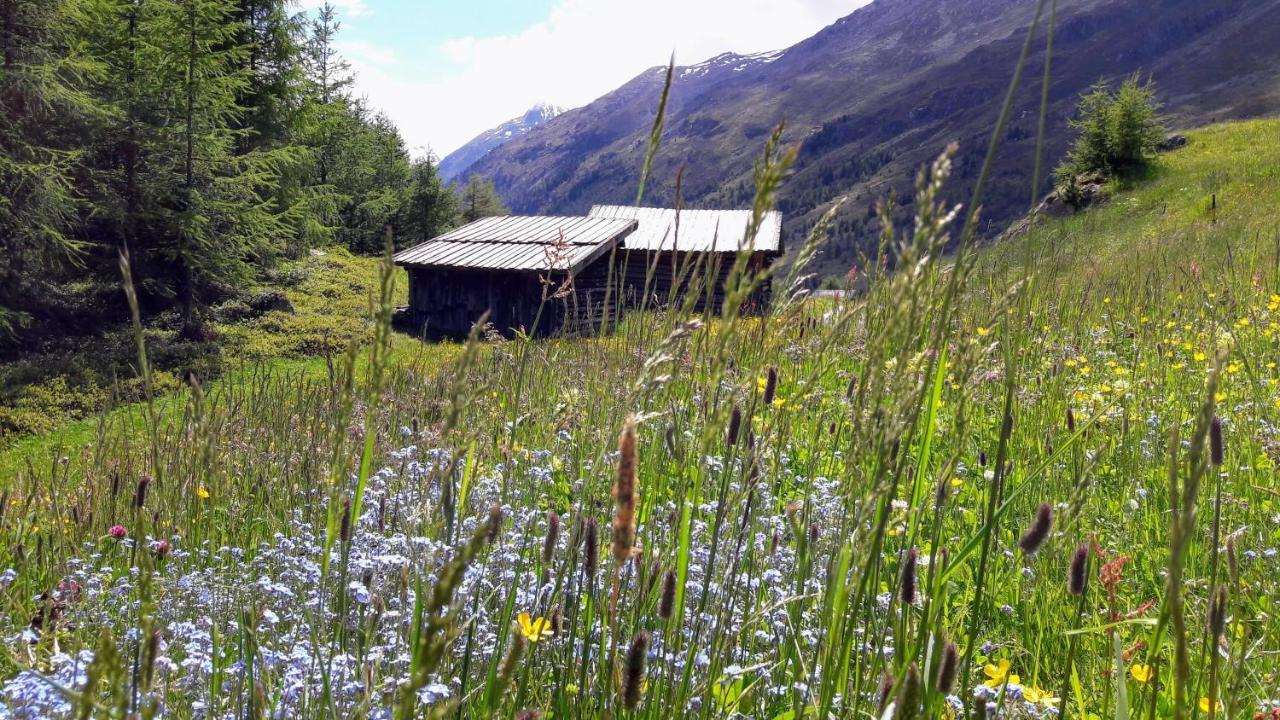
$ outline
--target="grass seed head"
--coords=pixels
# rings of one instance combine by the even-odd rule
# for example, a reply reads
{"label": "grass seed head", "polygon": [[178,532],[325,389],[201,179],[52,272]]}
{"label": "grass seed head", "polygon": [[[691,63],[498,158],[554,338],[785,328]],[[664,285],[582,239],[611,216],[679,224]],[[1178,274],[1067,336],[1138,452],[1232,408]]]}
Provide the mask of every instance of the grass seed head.
{"label": "grass seed head", "polygon": [[151,482],[151,478],[144,475],[140,480],[136,488],[134,500],[134,508],[141,509],[145,504],[149,486]]}
{"label": "grass seed head", "polygon": [[1212,636],[1216,639],[1221,637],[1224,631],[1228,602],[1228,593],[1225,586],[1219,585],[1215,590],[1210,606],[1208,621],[1208,628]]}
{"label": "grass seed head", "polygon": [[1049,535],[1052,525],[1052,507],[1047,503],[1041,503],[1033,522],[1019,540],[1019,545],[1024,554],[1028,556],[1033,555],[1039,550]]}
{"label": "grass seed head", "polygon": [[936,688],[938,692],[945,695],[951,692],[954,687],[958,671],[959,659],[957,647],[953,642],[948,642],[944,648],[938,668],[936,680]]}
{"label": "grass seed head", "polygon": [[883,714],[887,706],[893,691],[894,683],[893,675],[886,671],[881,676],[878,694],[879,702],[877,715]]}
{"label": "grass seed head", "polygon": [[649,636],[647,632],[641,631],[635,635],[627,653],[623,686],[623,699],[625,707],[629,710],[634,710],[640,703],[645,672],[645,665]]}
{"label": "grass seed head", "polygon": [[1209,435],[1210,443],[1210,461],[1213,466],[1221,466],[1224,461],[1224,443],[1222,421],[1219,416],[1215,415],[1211,418]]}
{"label": "grass seed head", "polygon": [[343,503],[343,511],[340,519],[339,538],[342,542],[350,542],[352,538],[351,507],[351,502],[349,498],[344,498]]}
{"label": "grass seed head", "polygon": [[763,396],[763,403],[767,406],[772,405],[776,395],[778,379],[778,371],[775,365],[768,367],[766,383]]}
{"label": "grass seed head", "polygon": [[668,570],[664,576],[658,611],[659,617],[665,620],[669,620],[673,615],[676,592],[677,576],[674,570]]}
{"label": "grass seed head", "polygon": [[1087,543],[1081,543],[1077,548],[1072,558],[1069,571],[1068,586],[1069,593],[1074,596],[1079,596],[1084,593],[1086,587],[1089,547]]}
{"label": "grass seed head", "polygon": [[629,417],[624,424],[619,440],[619,456],[617,478],[613,490],[615,505],[612,548],[616,563],[621,566],[631,555],[631,551],[635,541],[635,518],[638,495],[636,484],[637,465],[636,454],[636,422],[634,417]]}
{"label": "grass seed head", "polygon": [[919,554],[917,548],[911,548],[904,561],[900,577],[900,590],[899,595],[904,606],[909,606],[915,603],[917,591],[917,566]]}
{"label": "grass seed head", "polygon": [[487,541],[491,543],[496,540],[501,529],[504,519],[504,514],[501,506],[494,504],[490,508],[485,527]]}
{"label": "grass seed head", "polygon": [[504,657],[499,671],[498,688],[507,688],[511,685],[525,650],[527,641],[524,635],[513,622],[513,630],[509,634],[511,642]]}
{"label": "grass seed head", "polygon": [[547,530],[542,551],[542,560],[544,564],[549,564],[554,556],[560,530],[560,516],[553,510],[548,510],[547,515]]}
{"label": "grass seed head", "polygon": [[729,423],[726,433],[726,445],[731,447],[737,444],[739,432],[741,424],[742,416],[740,407],[735,403],[731,411]]}
{"label": "grass seed head", "polygon": [[894,720],[909,720],[919,716],[922,691],[922,685],[919,670],[916,664],[912,663],[908,668],[899,691],[895,706]]}

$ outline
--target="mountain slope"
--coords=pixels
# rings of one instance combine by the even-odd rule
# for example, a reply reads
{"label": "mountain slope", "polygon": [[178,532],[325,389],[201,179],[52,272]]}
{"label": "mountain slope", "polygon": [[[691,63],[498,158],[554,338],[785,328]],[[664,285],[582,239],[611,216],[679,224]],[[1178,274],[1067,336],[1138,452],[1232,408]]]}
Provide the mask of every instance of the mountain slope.
{"label": "mountain slope", "polygon": [[[837,195],[849,198],[820,271],[842,273],[876,234],[869,208],[875,200],[896,189],[908,217],[913,172],[950,141],[961,142],[952,197],[967,200],[1035,8],[1024,0],[877,0],[793,47],[754,62],[727,62],[676,69],[662,147],[656,159],[646,201],[655,204],[673,203],[678,172],[685,204],[734,207],[746,205],[752,193],[751,168],[770,129],[786,118],[786,141],[800,146],[795,170],[780,199],[790,237],[806,231]],[[1080,92],[1099,79],[1116,79],[1137,72],[1154,77],[1173,126],[1192,126],[1213,120],[1269,114],[1280,108],[1280,81],[1272,70],[1280,59],[1280,0],[1060,0],[1050,94],[1046,169],[1065,151],[1070,134],[1065,126]],[[517,212],[583,212],[595,203],[633,202],[648,133],[662,85],[663,69],[654,67],[590,105],[568,112],[484,156],[471,170],[492,178],[508,204]],[[1002,150],[986,193],[983,216],[989,228],[998,228],[1029,205],[1044,49],[1042,32],[1035,43]]]}
{"label": "mountain slope", "polygon": [[493,149],[515,138],[521,137],[536,127],[552,119],[563,112],[563,108],[546,104],[540,104],[531,108],[521,117],[514,118],[477,136],[441,160],[439,166],[440,175],[446,181],[452,180],[465,172],[477,161]]}

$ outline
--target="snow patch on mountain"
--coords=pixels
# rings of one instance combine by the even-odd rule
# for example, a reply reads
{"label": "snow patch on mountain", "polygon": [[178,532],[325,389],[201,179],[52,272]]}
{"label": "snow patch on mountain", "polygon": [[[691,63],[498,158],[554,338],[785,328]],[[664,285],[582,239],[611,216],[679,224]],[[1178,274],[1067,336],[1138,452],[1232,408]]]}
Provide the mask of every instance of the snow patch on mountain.
{"label": "snow patch on mountain", "polygon": [[507,121],[496,127],[482,133],[440,161],[438,170],[443,180],[450,181],[460,177],[487,153],[506,142],[524,135],[534,128],[563,113],[565,109],[551,104],[541,103],[531,108],[521,116]]}

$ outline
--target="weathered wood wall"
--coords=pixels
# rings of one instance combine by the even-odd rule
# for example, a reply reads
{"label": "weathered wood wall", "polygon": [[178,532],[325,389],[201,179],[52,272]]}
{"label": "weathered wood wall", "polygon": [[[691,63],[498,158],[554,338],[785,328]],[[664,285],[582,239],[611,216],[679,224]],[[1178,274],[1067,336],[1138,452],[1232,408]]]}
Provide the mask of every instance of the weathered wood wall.
{"label": "weathered wood wall", "polygon": [[547,335],[563,331],[578,333],[589,332],[614,319],[617,313],[605,307],[606,286],[608,281],[607,261],[601,260],[590,265],[573,278],[571,290],[562,297],[554,297],[566,279],[562,273],[550,277],[553,286],[545,287],[539,273],[451,268],[409,268],[409,307],[403,321],[412,331],[433,336],[465,336],[477,320],[487,311],[490,323],[500,332],[509,335],[518,330],[535,335]]}
{"label": "weathered wood wall", "polygon": [[[409,267],[410,306],[403,320],[412,331],[434,336],[464,336],[486,311],[495,329],[509,335],[518,330],[536,335],[589,333],[614,324],[625,309],[683,306],[691,295],[693,311],[720,312],[724,302],[724,287],[735,261],[733,254],[635,251],[623,251],[605,255],[578,272],[561,298],[555,296],[565,285],[565,274],[550,276],[554,285],[544,288],[542,276],[536,272],[443,268]],[[746,303],[746,312],[761,312],[768,307],[772,288],[767,280]],[[750,259],[756,272],[766,267],[771,258],[760,252]]]}
{"label": "weathered wood wall", "polygon": [[[693,295],[693,310],[718,312],[722,309],[725,297],[724,287],[731,274],[736,258],[732,253],[702,253],[630,250],[620,254],[618,266],[627,307],[662,307],[672,304],[682,307],[688,296]],[[747,302],[747,311],[761,311],[768,307],[771,297],[771,283],[766,279]],[[750,260],[749,268],[759,273],[772,261],[765,253],[755,253]]]}

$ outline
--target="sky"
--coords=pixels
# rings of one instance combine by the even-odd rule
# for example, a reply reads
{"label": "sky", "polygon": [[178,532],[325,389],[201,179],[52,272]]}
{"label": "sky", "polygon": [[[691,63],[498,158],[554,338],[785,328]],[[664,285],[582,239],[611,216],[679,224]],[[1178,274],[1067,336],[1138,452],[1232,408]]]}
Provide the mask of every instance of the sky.
{"label": "sky", "polygon": [[[583,106],[653,66],[665,65],[674,52],[677,64],[694,64],[725,51],[747,54],[789,47],[864,4],[869,0],[332,0],[342,24],[337,44],[357,75],[356,91],[396,122],[415,156],[430,152],[443,157],[477,135],[543,102],[568,108]],[[323,0],[300,0],[299,9],[315,8]]]}

